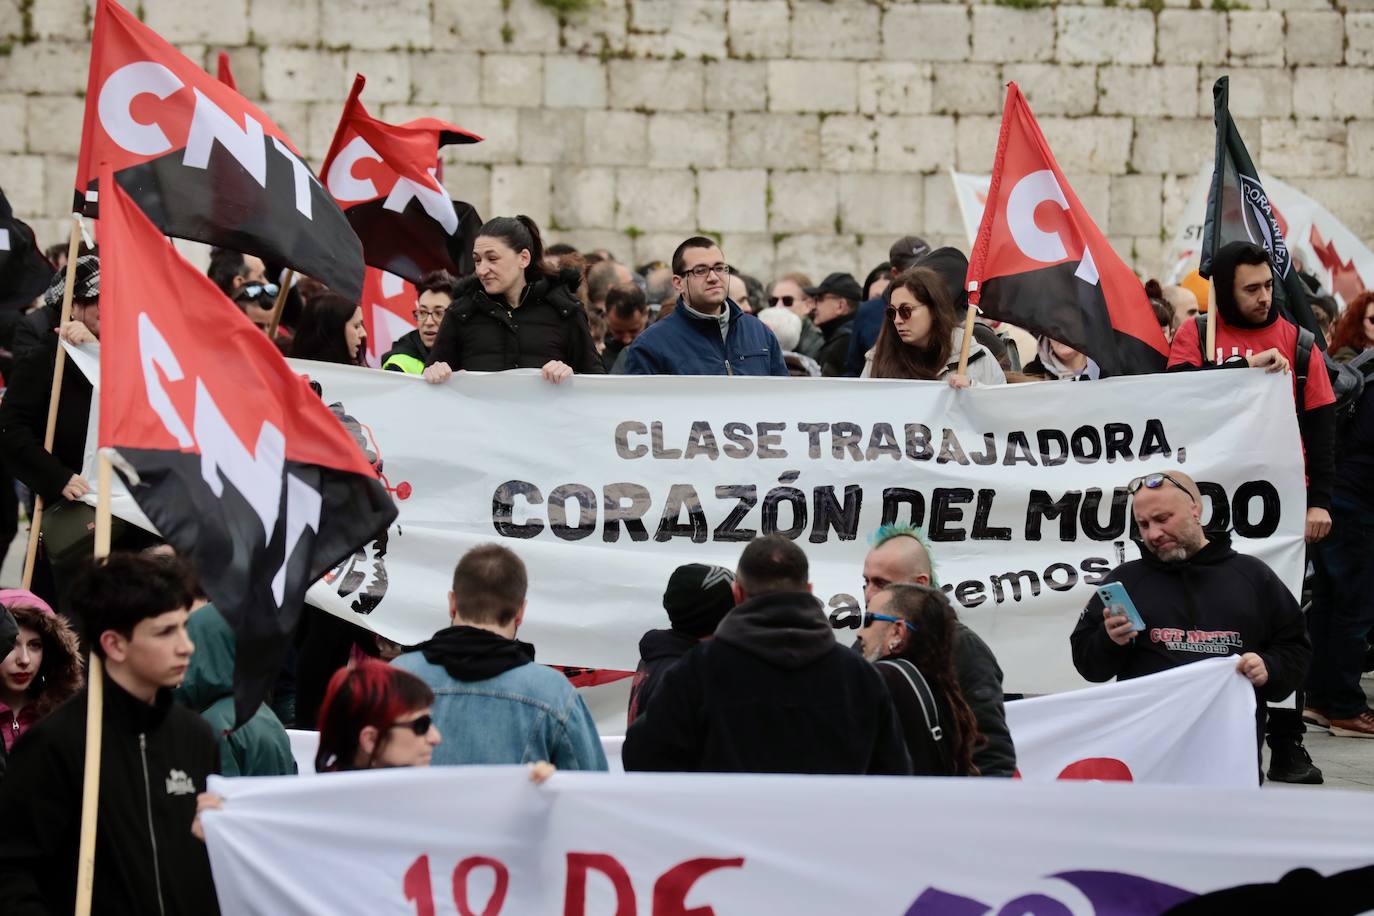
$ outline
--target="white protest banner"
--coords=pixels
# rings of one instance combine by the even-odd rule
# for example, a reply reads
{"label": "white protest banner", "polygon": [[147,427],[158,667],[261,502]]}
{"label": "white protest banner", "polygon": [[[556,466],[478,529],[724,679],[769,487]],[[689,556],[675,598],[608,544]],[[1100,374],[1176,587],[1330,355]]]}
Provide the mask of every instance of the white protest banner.
{"label": "white protest banner", "polygon": [[531,373],[464,373],[437,387],[413,376],[319,363],[292,362],[322,386],[323,397],[355,434],[399,503],[400,517],[390,531],[311,588],[306,600],[407,646],[447,625],[447,595],[456,558],[475,544],[500,541],[519,553],[530,572],[529,606],[521,632],[546,663],[633,671],[641,634],[664,623],[660,597],[672,569],[692,561],[734,567],[745,541],[773,531],[797,540],[809,555],[815,594],[840,626],[857,626],[866,538],[884,522],[912,523],[926,532],[939,578],[963,619],[987,640],[1000,660],[1009,692],[1046,693],[1083,686],[1071,663],[1067,637],[1094,584],[1120,562],[1136,557],[1125,483],[1142,473],[1181,466],[1199,481],[1205,498],[1204,524],[1234,529],[1236,548],[1262,558],[1295,591],[1301,582],[1305,496],[1290,378],[1254,370],[1145,376],[1071,385],[1023,384],[955,391],[943,383],[888,380],[578,376],[556,386]]}
{"label": "white protest banner", "polygon": [[[1255,697],[1251,684],[1235,670],[1236,658],[1217,658],[1183,666],[1151,676],[1005,704],[1006,718],[1017,752],[1017,777],[1032,782],[1052,782],[1059,779],[1092,779],[1170,785],[1239,787],[1258,786]],[[621,756],[624,737],[603,737],[602,744],[612,771],[623,771]],[[313,743],[307,759],[313,760]]]}
{"label": "white protest banner", "polygon": [[[234,914],[333,913],[487,916],[657,916],[767,914],[954,916],[989,913],[1153,916],[1197,895],[1245,884],[1274,882],[1300,866],[1328,875],[1374,866],[1374,795],[1335,791],[1311,793],[1078,783],[1035,785],[1003,780],[857,777],[626,775],[557,773],[543,787],[531,784],[524,768],[461,767],[349,772],[305,780],[293,777],[211,779],[210,790],[225,796],[224,807],[202,817],[221,909]],[[1343,913],[1374,907],[1374,881],[1362,885],[1370,900]],[[1232,911],[1276,912],[1262,904]]]}
{"label": "white protest banner", "polygon": [[[1293,187],[1262,172],[1261,181],[1283,229],[1290,253],[1302,269],[1315,275],[1325,288],[1337,296],[1343,304],[1348,303],[1364,289],[1374,289],[1374,253],[1325,207]],[[1212,165],[1201,170],[1196,178],[1173,240],[1165,256],[1162,276],[1165,283],[1175,283],[1198,266],[1209,186],[1213,175]]]}
{"label": "white protest banner", "polygon": [[1148,676],[1054,695],[1006,703],[1006,719],[1016,747],[1018,773],[1028,781],[1045,782],[1061,779],[1098,779],[1195,786],[1258,787],[1258,762],[1254,687],[1236,671],[1237,657],[1212,658]]}

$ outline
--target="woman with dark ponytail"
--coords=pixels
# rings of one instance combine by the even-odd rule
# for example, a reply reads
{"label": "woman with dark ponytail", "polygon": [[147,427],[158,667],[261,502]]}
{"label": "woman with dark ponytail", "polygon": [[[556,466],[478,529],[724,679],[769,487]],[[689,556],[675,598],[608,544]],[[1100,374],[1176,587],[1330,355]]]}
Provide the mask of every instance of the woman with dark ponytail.
{"label": "woman with dark ponytail", "polygon": [[520,368],[540,368],[544,377],[555,384],[577,373],[604,373],[577,290],[581,278],[577,270],[559,271],[545,264],[542,239],[534,221],[524,215],[494,218],[482,226],[473,245],[475,273],[458,283],[457,296],[443,319],[424,377],[430,383],[444,382],[455,371],[498,371]]}

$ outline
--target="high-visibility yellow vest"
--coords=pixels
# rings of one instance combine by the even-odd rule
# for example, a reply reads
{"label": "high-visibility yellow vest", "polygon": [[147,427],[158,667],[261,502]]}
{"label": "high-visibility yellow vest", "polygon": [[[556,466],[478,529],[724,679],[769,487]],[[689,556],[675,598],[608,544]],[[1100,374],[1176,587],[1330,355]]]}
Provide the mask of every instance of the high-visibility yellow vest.
{"label": "high-visibility yellow vest", "polygon": [[386,370],[393,366],[408,374],[422,375],[426,364],[421,360],[413,356],[405,354],[392,354],[381,367]]}

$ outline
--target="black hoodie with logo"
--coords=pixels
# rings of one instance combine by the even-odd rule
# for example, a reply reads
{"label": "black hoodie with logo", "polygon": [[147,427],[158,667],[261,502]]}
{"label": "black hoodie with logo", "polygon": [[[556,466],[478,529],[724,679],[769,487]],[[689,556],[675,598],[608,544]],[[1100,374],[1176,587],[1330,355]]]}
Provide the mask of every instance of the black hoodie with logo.
{"label": "black hoodie with logo", "polygon": [[[208,774],[218,772],[218,748],[210,728],[195,712],[174,703],[170,690],[161,690],[152,706],[132,696],[107,677],[104,682],[103,733],[93,895],[95,913],[154,916],[218,914],[218,906],[205,845],[190,834],[198,793],[205,791]],[[74,911],[83,781],[87,696],[84,689],[20,737],[11,752],[7,774],[0,784],[0,912],[8,916],[43,916]]]}
{"label": "black hoodie with logo", "polygon": [[1268,671],[1268,682],[1256,691],[1261,700],[1280,701],[1303,683],[1311,656],[1311,646],[1301,611],[1291,592],[1262,560],[1234,551],[1228,534],[1209,535],[1210,541],[1187,561],[1164,562],[1145,549],[1140,560],[1126,562],[1112,571],[1104,581],[1124,584],[1147,628],[1124,647],[1112,642],[1105,630],[1102,601],[1095,594],[1081,615],[1070,637],[1074,665],[1083,677],[1094,682],[1139,677],[1208,658],[1254,652],[1262,658]]}
{"label": "black hoodie with logo", "polygon": [[818,599],[806,592],[765,594],[738,605],[721,622],[713,639],[698,644],[664,674],[644,713],[629,728],[622,751],[626,770],[910,775],[911,763],[888,690],[874,667],[853,651],[837,643]]}

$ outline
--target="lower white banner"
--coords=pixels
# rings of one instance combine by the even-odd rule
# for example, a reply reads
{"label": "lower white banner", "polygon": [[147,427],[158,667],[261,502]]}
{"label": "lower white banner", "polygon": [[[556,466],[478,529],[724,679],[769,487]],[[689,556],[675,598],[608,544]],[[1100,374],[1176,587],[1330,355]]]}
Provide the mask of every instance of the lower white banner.
{"label": "lower white banner", "polygon": [[[887,521],[916,525],[931,544],[936,574],[962,618],[993,647],[1012,692],[1049,693],[1083,685],[1072,665],[1067,635],[1098,582],[1117,564],[1137,556],[1126,483],[1138,474],[1180,466],[1200,481],[1206,525],[1232,531],[1236,549],[1259,556],[1295,591],[1302,579],[1305,496],[1291,379],[1254,370],[1142,376],[1071,385],[1020,384],[956,391],[943,383],[890,380],[579,376],[555,386],[533,373],[462,373],[440,386],[412,376],[313,362],[291,363],[321,386],[323,398],[352,432],[396,499],[401,514],[390,529],[311,588],[306,600],[405,646],[421,642],[446,625],[453,564],[471,546],[496,540],[515,549],[530,570],[529,607],[521,633],[548,663],[634,671],[642,632],[667,624],[660,597],[673,568],[693,561],[734,567],[747,540],[773,532],[796,540],[807,551],[815,593],[840,626],[857,627],[866,539]],[[113,511],[137,522],[136,505],[116,492]],[[99,374],[88,353],[73,353],[83,372]]]}
{"label": "lower white banner", "polygon": [[[1316,793],[1074,783],[1031,785],[1008,781],[857,777],[701,776],[557,773],[543,787],[531,784],[523,767],[369,771],[315,778],[211,779],[210,789],[225,796],[224,808],[203,817],[221,910],[226,914],[343,913],[482,916],[739,916],[743,914],[941,916],[979,916],[989,913],[1047,916],[1153,916],[1196,897],[1240,885],[1275,882],[1299,866],[1328,875],[1374,868],[1374,795],[1335,791]],[[1316,912],[1308,907],[1274,909],[1276,893],[1261,889],[1259,902],[1209,912]],[[1374,880],[1345,889],[1368,900],[1341,913],[1374,908]],[[1315,881],[1308,885],[1313,902],[1326,891]]]}
{"label": "lower white banner", "polygon": [[[1007,719],[1017,751],[1018,778],[1035,782],[1075,779],[1195,786],[1242,787],[1259,785],[1254,690],[1235,669],[1236,658],[1216,658],[1180,667],[1151,676],[1006,704]],[[292,749],[302,774],[311,774],[319,737],[314,731],[290,731]],[[603,737],[602,743],[612,771],[624,771],[620,760],[624,736]]]}

